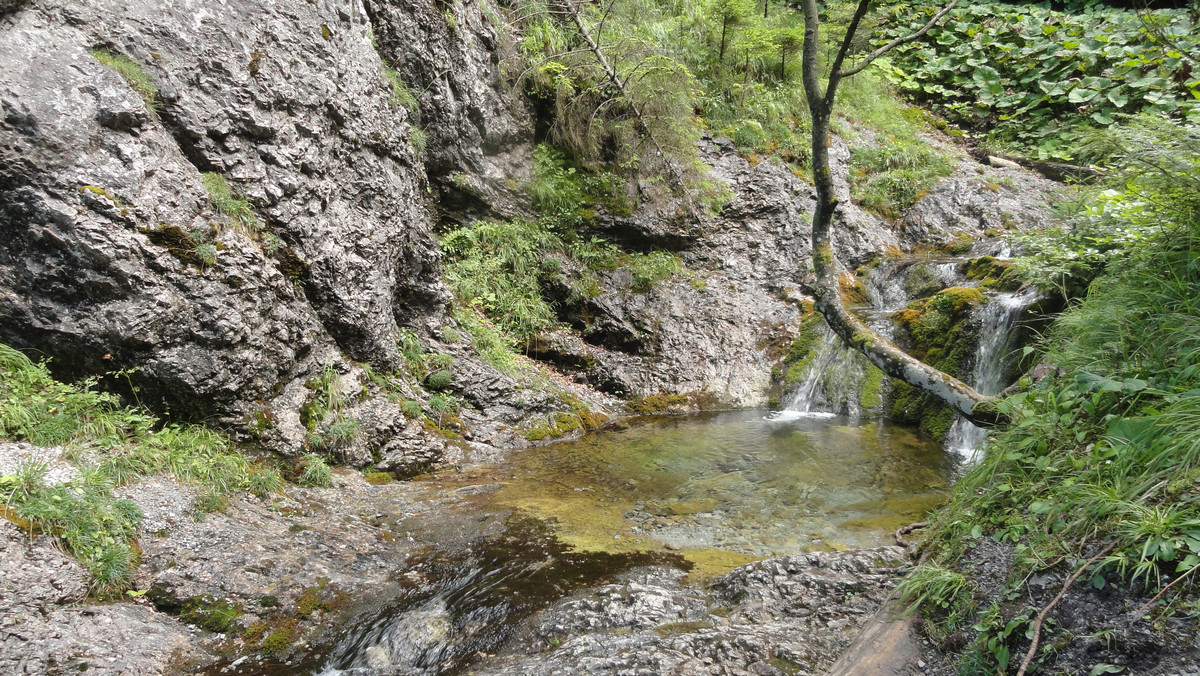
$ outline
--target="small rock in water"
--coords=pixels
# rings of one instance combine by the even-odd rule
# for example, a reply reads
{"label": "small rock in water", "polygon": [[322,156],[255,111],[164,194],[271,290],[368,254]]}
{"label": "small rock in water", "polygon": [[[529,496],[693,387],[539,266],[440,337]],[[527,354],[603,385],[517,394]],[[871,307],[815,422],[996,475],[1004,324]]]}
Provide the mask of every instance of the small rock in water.
{"label": "small rock in water", "polygon": [[365,651],[365,659],[367,667],[373,669],[383,669],[391,666],[391,660],[388,651],[384,648],[378,645],[369,646]]}

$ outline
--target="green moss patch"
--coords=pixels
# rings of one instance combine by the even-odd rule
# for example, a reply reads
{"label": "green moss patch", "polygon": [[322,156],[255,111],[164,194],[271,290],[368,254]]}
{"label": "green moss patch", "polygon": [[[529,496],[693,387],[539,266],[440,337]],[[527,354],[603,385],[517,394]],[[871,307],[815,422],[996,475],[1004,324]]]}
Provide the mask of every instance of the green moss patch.
{"label": "green moss patch", "polygon": [[[979,339],[978,328],[970,319],[972,309],[985,301],[979,289],[964,287],[952,287],[943,290],[931,297],[911,303],[909,307],[894,314],[892,319],[904,333],[909,351],[912,355],[948,374],[960,378],[965,376]],[[937,398],[905,383],[896,382],[889,395],[888,409],[890,417],[897,422],[917,425],[922,432],[939,441],[944,440],[955,418],[954,412]]]}

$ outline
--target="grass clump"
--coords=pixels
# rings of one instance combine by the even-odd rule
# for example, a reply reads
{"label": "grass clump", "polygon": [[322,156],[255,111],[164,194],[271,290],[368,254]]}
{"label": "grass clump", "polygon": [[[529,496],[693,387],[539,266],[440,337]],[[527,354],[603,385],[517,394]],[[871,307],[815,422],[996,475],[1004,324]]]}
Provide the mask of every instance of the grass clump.
{"label": "grass clump", "polygon": [[296,481],[299,485],[311,487],[328,487],[332,485],[332,471],[324,458],[314,453],[307,453],[300,457],[297,463]]}
{"label": "grass clump", "polygon": [[415,400],[406,400],[402,402],[401,407],[402,411],[407,418],[412,419],[419,419],[423,414],[420,402]]}
{"label": "grass clump", "polygon": [[81,475],[69,485],[45,486],[44,479],[48,466],[30,462],[13,476],[0,477],[8,514],[27,530],[58,536],[66,551],[81,561],[92,576],[92,592],[101,596],[116,593],[128,586],[136,560],[133,538],[142,517],[133,503],[112,497],[112,489],[150,475],[168,473],[207,492],[223,495],[238,490],[252,490],[262,495],[278,488],[281,480],[277,472],[254,464],[232,451],[225,437],[207,428],[167,424],[144,412],[122,406],[114,395],[97,391],[95,377],[74,385],[54,381],[44,363],[35,363],[18,350],[0,344],[0,438],[26,441],[39,446],[64,446]]}
{"label": "grass clump", "polygon": [[250,203],[246,200],[235,196],[229,183],[220,173],[208,172],[201,175],[202,182],[209,195],[210,201],[215,209],[220,213],[228,217],[236,230],[249,236],[261,233],[263,226]]}
{"label": "grass clump", "polygon": [[502,373],[513,375],[517,369],[517,355],[514,350],[514,340],[486,316],[480,309],[456,305],[453,311],[454,319],[466,332],[470,340],[472,347],[481,359]]}
{"label": "grass clump", "polygon": [[386,65],[382,65],[382,74],[389,87],[389,99],[392,104],[404,108],[410,112],[416,112],[419,108],[419,103],[414,95],[397,72]]}
{"label": "grass clump", "polygon": [[915,203],[942,177],[949,175],[953,168],[940,154],[919,140],[888,137],[877,147],[854,148],[851,155],[851,180],[852,196],[862,206],[886,218],[895,219]]}
{"label": "grass clump", "polygon": [[158,92],[150,77],[139,64],[125,56],[98,49],[90,49],[89,54],[103,65],[117,72],[143,101],[147,110],[152,116],[157,117],[158,99]]}

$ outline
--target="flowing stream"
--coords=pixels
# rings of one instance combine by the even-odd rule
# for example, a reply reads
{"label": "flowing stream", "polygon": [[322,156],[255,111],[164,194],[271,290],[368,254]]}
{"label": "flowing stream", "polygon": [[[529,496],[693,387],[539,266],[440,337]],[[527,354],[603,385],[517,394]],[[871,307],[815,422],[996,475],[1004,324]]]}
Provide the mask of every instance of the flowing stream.
{"label": "flowing stream", "polygon": [[771,420],[765,411],[742,410],[685,417],[651,418],[587,435],[582,439],[514,452],[497,464],[424,477],[441,491],[465,497],[469,513],[510,515],[495,532],[452,550],[437,548],[415,561],[396,595],[361,617],[338,643],[323,653],[317,673],[327,676],[405,673],[414,675],[453,674],[468,668],[477,654],[502,652],[516,637],[523,619],[577,589],[604,583],[623,570],[654,563],[687,570],[700,582],[752,560],[816,549],[889,545],[897,527],[920,519],[946,497],[953,460],[938,446],[907,429],[876,422],[857,424],[841,416]]}
{"label": "flowing stream", "polygon": [[[865,358],[849,348],[826,327],[821,326],[821,335],[796,387],[791,391],[784,410],[775,415],[780,420],[827,416],[842,412],[857,417],[861,412],[860,397],[868,368]],[[869,304],[852,308],[870,327],[889,339],[895,337],[891,315],[916,298],[930,295],[933,291],[953,286],[975,286],[977,282],[964,278],[958,271],[959,264],[969,259],[950,258],[912,259],[904,258],[887,262],[873,269],[866,285]],[[1038,297],[1035,289],[1017,293],[987,293],[988,301],[976,309],[973,320],[979,323],[979,341],[966,382],[982,394],[997,394],[1008,384],[1003,381],[1014,357],[1014,330],[1021,315]],[[986,439],[986,431],[958,416],[946,435],[945,448],[969,464],[976,461]]]}
{"label": "flowing stream", "polygon": [[[455,546],[436,546],[415,560],[395,594],[361,616],[305,673],[338,676],[401,674],[420,676],[464,673],[479,656],[513,650],[529,617],[574,591],[603,584],[621,572],[644,565],[667,565],[687,571],[694,581],[704,581],[753,560],[822,548],[867,547],[889,544],[895,528],[919,520],[945,497],[953,469],[980,449],[984,431],[959,420],[943,447],[909,429],[867,419],[862,392],[869,368],[864,359],[824,329],[783,412],[733,411],[685,417],[648,418],[589,434],[582,439],[513,452],[500,462],[422,477],[441,493],[461,497],[469,514],[502,515],[494,531]],[[1032,295],[998,294],[976,311],[982,337],[969,381],[986,394],[1002,387],[1013,327]],[[912,261],[881,265],[868,282],[870,305],[854,308],[871,326],[891,337],[891,314],[907,305],[913,292]],[[924,261],[924,288],[971,284],[957,275],[957,260]]]}
{"label": "flowing stream", "polygon": [[[1014,356],[1014,348],[1012,344],[1013,330],[1022,312],[1037,299],[1036,291],[1027,291],[1022,293],[1004,293],[991,297],[990,302],[979,309],[981,316],[980,340],[977,348],[974,367],[968,383],[984,396],[998,394],[1007,384],[1003,379]],[[945,442],[947,449],[973,462],[977,459],[985,440],[987,431],[958,416],[949,431]]]}

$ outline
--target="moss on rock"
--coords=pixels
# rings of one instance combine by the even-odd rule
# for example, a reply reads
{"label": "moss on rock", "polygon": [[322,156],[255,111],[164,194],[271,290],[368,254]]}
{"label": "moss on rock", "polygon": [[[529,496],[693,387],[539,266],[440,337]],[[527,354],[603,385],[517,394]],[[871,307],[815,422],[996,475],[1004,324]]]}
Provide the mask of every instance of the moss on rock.
{"label": "moss on rock", "polygon": [[[979,326],[971,321],[972,309],[985,301],[979,289],[964,287],[952,287],[943,290],[931,297],[913,302],[909,307],[894,314],[893,319],[910,354],[952,376],[963,377],[970,366],[979,338]],[[896,422],[916,425],[924,433],[938,441],[944,440],[955,418],[955,413],[936,397],[905,383],[897,382],[890,392],[887,404],[889,415]]]}
{"label": "moss on rock", "polygon": [[958,266],[959,272],[969,279],[978,280],[980,289],[995,289],[1001,291],[1015,291],[1023,285],[1024,281],[1020,274],[1011,262],[994,258],[989,255],[965,261]]}

